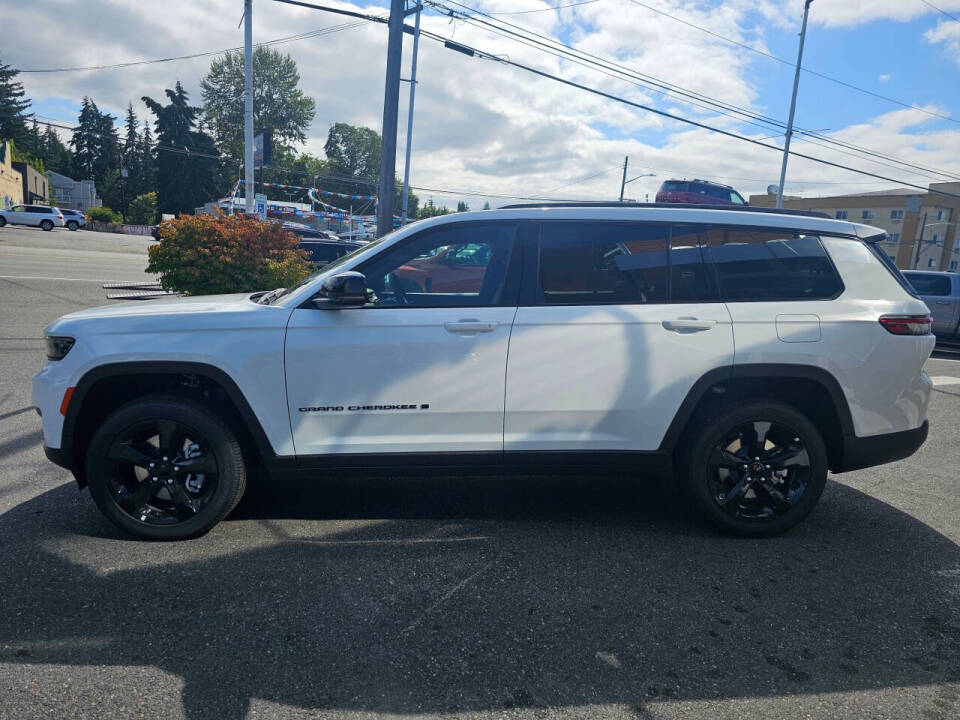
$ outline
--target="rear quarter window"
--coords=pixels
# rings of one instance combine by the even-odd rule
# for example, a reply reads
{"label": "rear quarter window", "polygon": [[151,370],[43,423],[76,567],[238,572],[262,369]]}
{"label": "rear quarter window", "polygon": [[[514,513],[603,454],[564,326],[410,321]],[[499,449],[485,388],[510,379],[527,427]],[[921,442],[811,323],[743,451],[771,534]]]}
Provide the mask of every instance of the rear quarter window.
{"label": "rear quarter window", "polygon": [[936,296],[947,296],[951,295],[951,282],[948,276],[925,273],[904,273],[906,279],[919,295]]}
{"label": "rear quarter window", "polygon": [[818,236],[786,230],[745,229],[712,227],[705,232],[704,244],[715,269],[720,295],[723,300],[733,302],[816,300],[836,298],[843,290],[843,284]]}

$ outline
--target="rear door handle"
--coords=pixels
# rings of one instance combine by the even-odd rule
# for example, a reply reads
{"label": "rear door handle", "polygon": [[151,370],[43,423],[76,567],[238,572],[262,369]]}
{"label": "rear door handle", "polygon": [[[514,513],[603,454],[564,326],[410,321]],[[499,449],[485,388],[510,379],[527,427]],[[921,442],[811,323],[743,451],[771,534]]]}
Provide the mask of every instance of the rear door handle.
{"label": "rear door handle", "polygon": [[499,322],[493,321],[481,321],[474,319],[464,319],[457,321],[452,321],[444,322],[444,326],[445,330],[451,333],[464,334],[486,333],[494,330],[499,326]]}
{"label": "rear door handle", "polygon": [[709,330],[718,324],[716,320],[702,320],[694,318],[679,318],[671,320],[663,320],[662,325],[665,329],[680,333],[688,333]]}

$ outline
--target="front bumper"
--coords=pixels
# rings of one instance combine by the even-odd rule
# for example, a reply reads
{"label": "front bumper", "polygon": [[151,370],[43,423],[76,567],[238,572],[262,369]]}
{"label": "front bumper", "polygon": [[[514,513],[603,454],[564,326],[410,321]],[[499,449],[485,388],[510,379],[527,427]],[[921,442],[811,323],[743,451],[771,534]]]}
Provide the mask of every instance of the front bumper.
{"label": "front bumper", "polygon": [[832,467],[831,470],[836,473],[845,472],[880,465],[909,457],[924,443],[928,435],[929,421],[925,419],[920,426],[909,430],[863,437],[847,436],[843,437],[843,450],[842,459],[838,467]]}

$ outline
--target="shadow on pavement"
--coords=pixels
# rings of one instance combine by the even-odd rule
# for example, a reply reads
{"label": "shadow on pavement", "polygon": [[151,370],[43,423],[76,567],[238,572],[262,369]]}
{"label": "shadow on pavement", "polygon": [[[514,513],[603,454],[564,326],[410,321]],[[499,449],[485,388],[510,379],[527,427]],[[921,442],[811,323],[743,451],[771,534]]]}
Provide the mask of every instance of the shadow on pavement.
{"label": "shadow on pavement", "polygon": [[86,494],[66,485],[23,504],[0,518],[0,537],[5,559],[0,568],[0,662],[155,666],[184,679],[183,704],[187,718],[244,718],[251,697],[316,711],[341,709],[392,713],[490,711],[617,704],[641,718],[651,700],[758,697],[909,686],[960,680],[960,620],[957,605],[960,548],[922,523],[858,491],[831,481],[820,507],[804,525],[780,539],[746,540],[718,536],[695,519],[670,489],[655,484],[640,489],[628,478],[522,478],[347,481],[278,485],[204,538],[185,544],[149,544],[121,539],[101,518]]}

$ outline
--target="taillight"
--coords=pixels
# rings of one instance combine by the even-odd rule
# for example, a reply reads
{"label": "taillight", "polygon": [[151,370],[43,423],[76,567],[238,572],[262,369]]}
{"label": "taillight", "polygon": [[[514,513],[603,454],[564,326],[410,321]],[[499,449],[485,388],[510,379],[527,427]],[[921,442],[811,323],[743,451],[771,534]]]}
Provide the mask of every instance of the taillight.
{"label": "taillight", "polygon": [[932,317],[929,315],[886,315],[879,318],[879,321],[888,332],[897,335],[911,335],[915,336],[928,335],[932,334]]}

